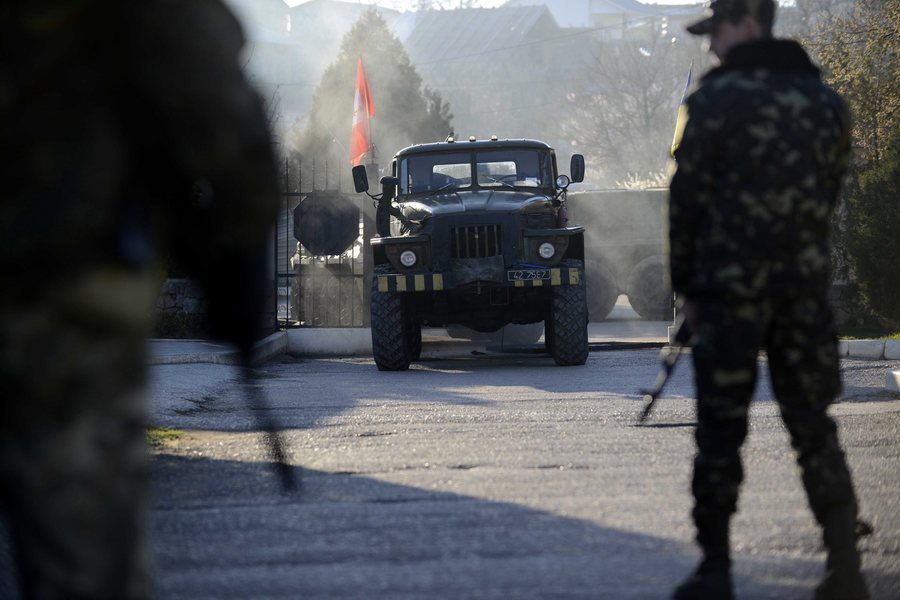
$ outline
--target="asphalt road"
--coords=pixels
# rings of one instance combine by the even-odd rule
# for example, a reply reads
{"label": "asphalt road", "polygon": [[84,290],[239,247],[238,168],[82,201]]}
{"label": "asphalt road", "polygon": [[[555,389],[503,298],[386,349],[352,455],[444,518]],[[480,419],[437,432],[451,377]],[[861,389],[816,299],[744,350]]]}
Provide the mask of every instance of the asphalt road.
{"label": "asphalt road", "polygon": [[[547,355],[486,353],[473,344],[455,343],[424,347],[423,361],[404,373],[379,373],[370,359],[307,359],[284,356],[258,368],[255,381],[269,401],[271,413],[285,428],[295,475],[303,480],[299,491],[284,494],[270,467],[234,368],[220,365],[160,365],[152,368],[151,417],[157,425],[180,429],[185,434],[154,451],[153,542],[160,598],[546,599],[551,598],[636,599],[664,598],[693,567],[698,555],[692,543],[689,484],[694,422],[689,357],[680,367],[647,427],[634,426],[641,403],[637,390],[652,383],[658,370],[656,349],[595,351],[583,367],[558,368]],[[806,504],[785,430],[780,421],[763,360],[745,456],[746,479],[733,533],[736,585],[740,599],[809,599],[825,562],[818,531]],[[845,395],[833,408],[857,483],[864,516],[875,524],[876,533],[862,541],[865,568],[875,599],[900,599],[900,399],[886,395],[883,374],[900,363],[846,360],[843,365]]]}

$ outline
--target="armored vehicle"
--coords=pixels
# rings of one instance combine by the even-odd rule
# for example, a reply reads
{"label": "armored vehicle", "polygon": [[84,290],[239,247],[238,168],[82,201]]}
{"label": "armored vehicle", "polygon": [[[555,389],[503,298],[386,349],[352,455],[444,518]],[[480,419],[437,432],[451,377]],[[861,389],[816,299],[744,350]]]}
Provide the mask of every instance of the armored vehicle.
{"label": "armored vehicle", "polygon": [[668,264],[665,254],[665,208],[669,191],[665,189],[648,189],[644,190],[610,190],[569,192],[567,202],[569,215],[585,226],[586,270],[589,315],[594,322],[607,318],[620,294],[626,294],[632,308],[643,318],[649,320],[673,320],[673,295],[668,280]]}
{"label": "armored vehicle", "polygon": [[[546,349],[558,365],[583,365],[588,355],[587,314],[584,269],[584,227],[567,225],[565,194],[570,182],[584,179],[584,158],[578,154],[571,158],[570,177],[558,174],[554,149],[536,140],[484,140],[454,141],[450,137],[447,142],[416,145],[400,150],[393,158],[389,176],[381,178],[382,193],[376,197],[376,236],[371,240],[374,262],[371,301],[371,325],[374,360],[380,370],[404,370],[421,355],[421,326],[463,325],[479,332],[494,332],[508,324],[544,323]],[[369,185],[364,166],[357,166],[353,170],[356,191],[368,193]]]}

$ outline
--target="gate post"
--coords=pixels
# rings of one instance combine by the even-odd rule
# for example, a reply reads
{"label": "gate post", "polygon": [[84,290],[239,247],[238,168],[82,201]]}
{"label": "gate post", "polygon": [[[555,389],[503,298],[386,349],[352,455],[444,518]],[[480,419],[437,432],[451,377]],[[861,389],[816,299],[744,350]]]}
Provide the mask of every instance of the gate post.
{"label": "gate post", "polygon": [[[374,203],[366,196],[362,196],[363,240],[363,295],[362,322],[364,327],[371,327],[371,319],[370,304],[371,298],[371,282],[374,269],[374,263],[370,241],[376,232]],[[371,162],[366,165],[366,170],[369,181],[370,191],[377,193],[380,187],[380,179],[378,166],[376,162]]]}

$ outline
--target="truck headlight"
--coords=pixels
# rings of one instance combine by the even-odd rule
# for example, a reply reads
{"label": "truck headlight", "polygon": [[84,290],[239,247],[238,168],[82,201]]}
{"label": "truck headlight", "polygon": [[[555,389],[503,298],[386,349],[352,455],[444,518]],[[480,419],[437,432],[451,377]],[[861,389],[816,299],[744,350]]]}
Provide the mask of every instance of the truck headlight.
{"label": "truck headlight", "polygon": [[417,257],[415,253],[411,250],[404,250],[400,255],[400,261],[403,266],[408,268],[414,266],[417,261]]}
{"label": "truck headlight", "polygon": [[546,260],[552,258],[555,253],[555,247],[550,242],[545,242],[540,245],[538,249],[538,253],[540,257]]}

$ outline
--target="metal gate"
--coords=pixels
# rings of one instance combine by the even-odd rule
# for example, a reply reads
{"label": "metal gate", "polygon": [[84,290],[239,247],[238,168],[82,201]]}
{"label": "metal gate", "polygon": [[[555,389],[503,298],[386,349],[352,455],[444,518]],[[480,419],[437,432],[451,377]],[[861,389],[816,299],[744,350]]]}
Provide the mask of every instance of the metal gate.
{"label": "metal gate", "polygon": [[[351,185],[348,167],[344,173],[325,162],[306,166],[301,163],[290,163],[286,160],[283,167],[282,209],[279,214],[275,239],[275,261],[276,311],[279,327],[362,327],[368,325],[368,279],[365,265],[366,197],[343,188]],[[348,248],[339,254],[316,255],[294,238],[294,211],[303,200],[320,191],[340,194],[359,207],[358,235]]]}

